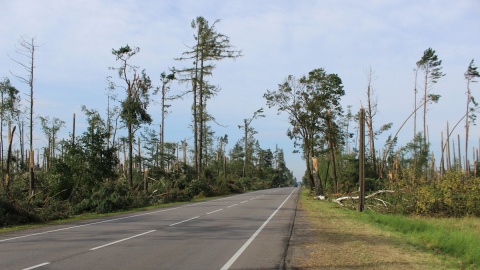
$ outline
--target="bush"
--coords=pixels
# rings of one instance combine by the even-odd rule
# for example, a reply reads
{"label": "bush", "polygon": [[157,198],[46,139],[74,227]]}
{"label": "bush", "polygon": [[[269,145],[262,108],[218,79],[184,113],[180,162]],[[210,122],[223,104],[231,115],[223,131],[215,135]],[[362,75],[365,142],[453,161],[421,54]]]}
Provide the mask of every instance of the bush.
{"label": "bush", "polygon": [[97,190],[93,192],[90,198],[85,199],[75,206],[73,210],[73,214],[79,214],[93,211],[97,213],[106,213],[115,211],[120,210],[124,210],[133,206],[133,198],[129,195],[130,193],[129,187],[125,184],[119,183],[106,183],[101,186]]}
{"label": "bush", "polygon": [[32,211],[27,211],[23,209],[18,205],[11,203],[8,199],[4,197],[0,197],[0,225],[3,227],[25,224],[33,222],[39,222],[40,218],[36,215],[31,212]]}
{"label": "bush", "polygon": [[[478,195],[480,191],[480,178],[467,178],[463,172],[453,171],[449,171],[444,175],[439,183],[435,182],[429,182],[421,184],[415,187],[403,185],[404,188],[400,190],[405,196],[397,202],[404,205],[414,205],[414,209],[415,213],[423,215],[434,216],[455,217],[472,216],[480,217],[480,199]],[[411,194],[414,196],[407,196]]]}

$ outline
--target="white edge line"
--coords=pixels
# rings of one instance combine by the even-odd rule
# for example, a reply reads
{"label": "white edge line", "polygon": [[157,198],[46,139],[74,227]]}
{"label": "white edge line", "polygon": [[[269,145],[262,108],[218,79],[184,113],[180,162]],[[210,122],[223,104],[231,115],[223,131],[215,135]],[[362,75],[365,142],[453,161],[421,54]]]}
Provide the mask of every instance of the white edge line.
{"label": "white edge line", "polygon": [[[142,216],[155,214],[168,211],[180,209],[188,207],[196,206],[200,204],[203,204],[208,202],[212,202],[225,199],[230,197],[225,197],[227,198],[222,198],[203,202],[195,203],[190,204],[171,208],[163,209],[156,211],[139,214],[111,219],[101,221],[90,223],[74,226],[64,228],[37,233],[29,234],[21,236],[4,239],[0,240],[0,242],[4,242],[23,238],[51,233],[78,228],[94,225],[110,222]],[[232,197],[241,196],[245,194],[239,194],[241,195],[229,196]]]}
{"label": "white edge line", "polygon": [[[203,202],[195,203],[190,204],[172,208],[164,209],[157,211],[128,216],[124,217],[106,220],[74,226],[64,228],[37,233],[29,234],[16,237],[9,238],[0,240],[0,242],[4,242],[23,238],[51,233],[56,232],[67,230],[94,225],[110,222],[115,221],[131,218],[147,215],[150,215],[162,212],[195,206],[201,204],[205,204],[203,203],[218,201],[233,197],[242,196],[243,196],[249,193],[243,193],[245,194],[241,194],[212,200]],[[258,192],[260,191],[256,191],[254,192]]]}
{"label": "white edge line", "polygon": [[186,207],[187,206],[180,206],[182,207],[178,207],[160,210],[158,211],[145,213],[134,215],[123,217],[113,219],[105,220],[97,222],[85,224],[69,227],[53,230],[37,233],[31,234],[0,240],[0,242],[3,242],[18,239],[34,236],[46,234],[61,231],[77,228],[83,227],[100,224],[115,221],[131,218],[137,217],[141,216],[154,214],[167,211],[174,210]]}
{"label": "white edge line", "polygon": [[157,230],[152,230],[150,231],[149,231],[139,234],[126,238],[116,241],[100,246],[93,248],[89,249],[92,251],[95,250],[108,246],[121,242],[137,237],[156,231]]}
{"label": "white edge line", "polygon": [[269,222],[273,217],[286,202],[290,197],[296,189],[293,189],[289,196],[283,201],[283,202],[257,230],[248,240],[230,259],[221,269],[222,270],[228,270],[233,264],[241,255],[251,243]]}
{"label": "white edge line", "polygon": [[22,269],[23,270],[29,270],[33,269],[46,265],[51,264],[48,262],[44,262],[46,263],[42,263],[37,265]]}
{"label": "white edge line", "polygon": [[224,209],[219,209],[208,213],[205,214],[208,215],[209,215],[223,210]]}
{"label": "white edge line", "polygon": [[170,227],[173,226],[186,222],[200,217],[201,216],[198,216],[188,219],[175,223],[169,225]]}

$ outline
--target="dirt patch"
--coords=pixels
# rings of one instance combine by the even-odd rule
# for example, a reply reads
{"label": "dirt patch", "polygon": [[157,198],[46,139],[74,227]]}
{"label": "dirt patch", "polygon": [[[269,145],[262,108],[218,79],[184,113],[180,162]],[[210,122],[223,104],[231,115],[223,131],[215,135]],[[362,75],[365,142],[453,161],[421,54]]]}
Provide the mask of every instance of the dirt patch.
{"label": "dirt patch", "polygon": [[[295,222],[285,264],[287,269],[411,269],[451,269],[439,257],[411,246],[398,237],[385,232],[371,225],[350,219],[339,211],[323,211],[306,204],[304,199],[299,199]],[[326,203],[316,201],[315,203]]]}

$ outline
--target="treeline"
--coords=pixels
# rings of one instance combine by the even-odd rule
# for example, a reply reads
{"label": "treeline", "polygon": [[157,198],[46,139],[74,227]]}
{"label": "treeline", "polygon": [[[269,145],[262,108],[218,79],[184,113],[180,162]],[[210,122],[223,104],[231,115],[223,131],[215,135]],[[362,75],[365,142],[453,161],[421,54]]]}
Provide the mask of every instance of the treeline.
{"label": "treeline", "polygon": [[[108,104],[106,118],[97,110],[83,106],[82,111],[87,121],[87,129],[81,134],[76,133],[76,118],[73,114],[73,129],[68,138],[58,138],[59,131],[64,127],[65,121],[54,117],[44,116],[34,117],[34,96],[35,54],[37,47],[34,39],[22,38],[19,43],[19,59],[13,59],[26,73],[13,76],[29,87],[27,107],[23,108],[20,101],[20,93],[7,77],[0,84],[1,97],[0,152],[2,187],[0,197],[0,225],[5,226],[52,220],[89,212],[102,213],[176,201],[187,201],[197,196],[213,196],[274,187],[293,185],[296,181],[286,165],[282,148],[264,149],[255,137],[254,120],[264,116],[262,108],[256,111],[237,126],[243,137],[227,150],[228,134],[217,136],[212,127],[216,119],[207,111],[207,104],[212,97],[220,92],[220,88],[209,83],[208,78],[214,75],[215,61],[240,57],[242,53],[231,46],[228,36],[217,32],[215,28],[218,20],[211,24],[202,17],[197,17],[191,24],[194,33],[194,42],[176,61],[192,65],[180,68],[171,68],[160,75],[159,85],[148,76],[147,71],[131,64],[131,59],[140,52],[140,48],[127,45],[111,51],[119,66],[109,68],[119,77],[108,77]],[[193,145],[187,145],[187,141],[168,142],[164,141],[165,119],[171,109],[171,101],[180,97],[191,97]],[[160,96],[161,120],[159,131],[152,127],[153,118],[148,111],[154,95]],[[35,151],[39,146],[33,146],[34,123],[39,122],[48,144]],[[170,94],[170,88],[173,81],[185,84],[188,90],[183,93]]]}
{"label": "treeline", "polygon": [[[366,100],[362,101],[366,114],[365,119],[366,141],[366,190],[371,193],[386,189],[395,191],[382,193],[370,202],[368,208],[392,213],[415,214],[442,216],[464,216],[469,215],[480,216],[479,175],[478,148],[469,149],[469,127],[474,124],[479,107],[470,89],[480,75],[472,59],[465,72],[466,88],[466,107],[459,110],[460,119],[453,126],[446,122],[446,133],[441,132],[441,146],[434,149],[442,149],[440,156],[435,156],[429,140],[428,127],[427,108],[440,100],[441,96],[432,92],[436,82],[446,75],[442,71],[442,62],[432,48],[428,48],[415,64],[415,77],[412,101],[415,109],[407,113],[406,117],[397,130],[393,131],[379,148],[377,141],[380,134],[391,131],[393,123],[376,126],[377,102],[372,82],[373,72],[370,68],[367,74],[367,87],[365,91]],[[339,101],[345,94],[342,81],[337,74],[330,74],[320,67],[299,78],[289,75],[274,91],[268,91],[264,96],[269,107],[274,107],[288,115],[290,126],[287,133],[305,160],[306,168],[303,184],[309,188],[314,195],[327,195],[334,198],[349,195],[353,197],[358,191],[359,168],[358,151],[359,114],[352,111],[352,107],[348,105],[346,113]],[[408,124],[413,124],[412,140],[403,146],[397,145],[399,132]],[[464,144],[460,145],[461,135],[453,136],[455,129],[459,126],[464,127]],[[423,119],[417,124],[417,118]],[[473,159],[469,158],[471,152]]]}

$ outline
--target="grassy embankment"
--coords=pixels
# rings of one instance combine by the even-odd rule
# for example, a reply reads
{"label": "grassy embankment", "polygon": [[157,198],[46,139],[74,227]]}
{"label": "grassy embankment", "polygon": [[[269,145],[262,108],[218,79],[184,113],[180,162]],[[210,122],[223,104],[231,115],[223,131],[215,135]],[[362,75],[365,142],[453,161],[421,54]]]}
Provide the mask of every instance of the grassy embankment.
{"label": "grassy embankment", "polygon": [[480,218],[439,218],[413,217],[398,215],[388,215],[375,213],[371,211],[367,211],[360,213],[341,207],[335,203],[323,202],[312,199],[308,194],[308,190],[304,190],[302,194],[302,202],[306,209],[318,213],[335,212],[347,219],[365,223],[373,225],[383,231],[388,232],[395,236],[420,249],[442,257],[442,260],[458,265],[462,268],[480,269]]}

